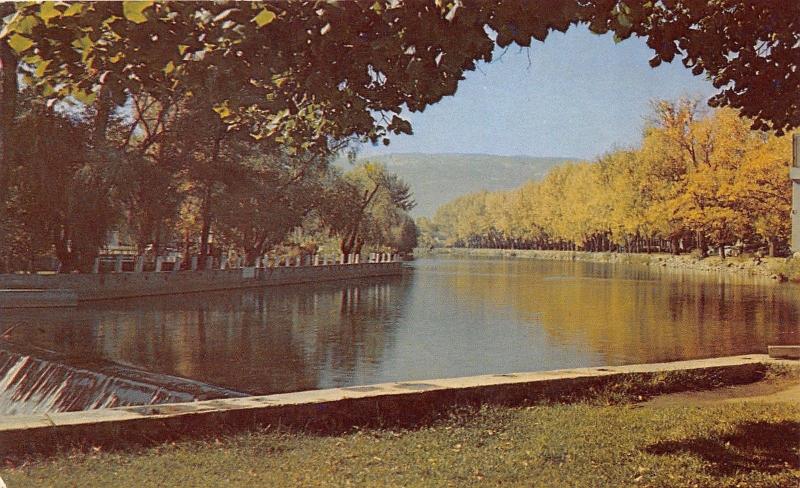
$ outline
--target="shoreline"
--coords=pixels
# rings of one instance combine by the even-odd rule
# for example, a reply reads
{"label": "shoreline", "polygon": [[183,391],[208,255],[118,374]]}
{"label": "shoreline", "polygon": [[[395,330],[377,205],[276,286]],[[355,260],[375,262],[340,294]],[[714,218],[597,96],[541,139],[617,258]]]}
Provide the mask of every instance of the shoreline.
{"label": "shoreline", "polygon": [[[293,403],[288,396],[270,405],[254,397],[238,411],[239,422],[232,422],[221,401],[205,402],[205,422],[193,419],[185,404],[175,404],[176,410],[153,415],[148,429],[138,419],[114,420],[116,409],[95,412],[96,428],[107,435],[68,439],[81,425],[80,415],[52,414],[51,439],[45,450],[28,450],[43,436],[23,437],[16,452],[6,452],[0,475],[11,486],[183,486],[189,485],[273,486],[419,486],[461,484],[468,480],[494,485],[596,486],[600,467],[607,486],[628,486],[632,480],[655,486],[767,484],[771,486],[789,486],[798,469],[795,443],[800,411],[796,403],[797,363],[753,355],[686,362],[575,370],[462,378],[371,387],[405,387],[406,392],[346,389],[340,399],[309,398],[309,394],[326,395],[333,391],[306,392]],[[370,398],[374,408],[353,408]],[[283,415],[264,415],[264,410],[283,410]],[[301,409],[305,412],[294,417],[290,411]],[[28,431],[38,428],[29,418]]]}
{"label": "shoreline", "polygon": [[384,422],[411,423],[432,413],[460,406],[490,404],[518,405],[536,401],[577,400],[595,397],[600,389],[618,393],[636,383],[636,394],[644,397],[690,390],[750,383],[762,379],[770,368],[794,365],[792,361],[777,359],[761,354],[745,355],[669,362],[514,373],[387,383],[257,396],[135,406],[45,414],[0,416],[0,456],[43,454],[55,450],[83,445],[117,447],[121,444],[145,444],[172,440],[181,433],[217,433],[229,428],[245,430],[256,425],[278,425],[325,431]]}
{"label": "shoreline", "polygon": [[402,263],[397,261],[346,264],[328,264],[269,267],[253,267],[201,270],[128,272],[110,273],[40,275],[36,274],[0,274],[0,308],[32,308],[72,306],[85,302],[114,299],[228,290],[274,286],[312,282],[333,281],[395,275],[403,273]]}
{"label": "shoreline", "polygon": [[768,278],[778,282],[800,282],[800,263],[794,258],[765,257],[758,260],[751,256],[742,256],[726,257],[724,260],[717,256],[711,256],[700,258],[689,254],[675,255],[664,253],[643,254],[576,251],[496,249],[480,248],[435,248],[429,251],[420,251],[417,255],[514,258],[560,261],[575,261],[617,264],[630,264],[706,272],[712,272]]}

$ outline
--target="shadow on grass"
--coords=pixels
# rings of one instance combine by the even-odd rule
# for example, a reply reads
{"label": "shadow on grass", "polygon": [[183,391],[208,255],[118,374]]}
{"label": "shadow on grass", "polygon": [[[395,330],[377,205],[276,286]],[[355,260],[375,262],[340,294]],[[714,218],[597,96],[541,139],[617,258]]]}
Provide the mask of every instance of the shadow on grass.
{"label": "shadow on grass", "polygon": [[730,434],[689,438],[681,440],[659,442],[646,448],[647,452],[658,455],[688,453],[703,459],[711,465],[711,470],[718,475],[731,475],[737,472],[748,471],[758,471],[768,473],[775,473],[783,470],[800,468],[800,422],[784,421],[775,423],[760,421],[740,423],[734,432]]}

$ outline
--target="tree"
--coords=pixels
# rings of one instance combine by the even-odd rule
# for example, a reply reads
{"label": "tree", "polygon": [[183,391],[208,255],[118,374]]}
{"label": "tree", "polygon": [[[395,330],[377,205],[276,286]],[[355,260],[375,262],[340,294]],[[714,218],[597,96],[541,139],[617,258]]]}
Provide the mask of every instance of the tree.
{"label": "tree", "polygon": [[414,204],[409,187],[395,175],[388,173],[383,165],[372,163],[365,163],[356,167],[334,183],[329,190],[327,199],[328,203],[323,211],[324,219],[332,232],[341,237],[340,250],[344,255],[359,254],[364,244],[385,244],[385,228],[401,223],[402,213],[412,209]]}
{"label": "tree", "polygon": [[[655,52],[652,66],[682,55],[684,64],[696,74],[706,73],[722,91],[711,103],[738,108],[758,126],[783,131],[800,125],[798,102],[800,75],[795,69],[800,5],[790,0],[743,0],[627,2],[621,0],[547,1],[532,5],[526,0],[445,2],[419,2],[388,0],[319,3],[311,0],[294,2],[214,3],[175,2],[171,3],[140,2],[53,4],[21,4],[2,33],[33,69],[44,92],[63,97],[69,95],[90,99],[103,88],[121,105],[126,93],[191,87],[207,66],[215,66],[238,81],[252,96],[219,105],[219,114],[228,124],[247,126],[253,133],[289,144],[323,147],[326,138],[362,137],[374,142],[391,133],[411,133],[411,124],[399,117],[403,106],[415,112],[454,93],[465,71],[474,69],[478,61],[490,61],[494,44],[529,46],[532,39],[544,41],[551,30],[566,31],[571,25],[586,24],[594,33],[614,32],[618,39],[641,36]],[[317,135],[302,142],[300,136]]]}
{"label": "tree", "polygon": [[322,205],[325,185],[329,183],[327,159],[311,154],[295,157],[289,157],[274,148],[270,151],[262,145],[255,145],[244,160],[245,170],[244,176],[220,195],[216,217],[220,239],[242,252],[248,265],[253,265],[257,257],[263,255],[266,251],[282,241],[291,230],[301,225],[305,217]]}
{"label": "tree", "polygon": [[653,104],[652,118],[644,132],[641,148],[612,151],[592,163],[572,163],[553,168],[541,181],[529,182],[513,192],[479,193],[466,195],[442,206],[427,227],[439,233],[439,239],[451,245],[599,250],[622,249],[633,252],[670,249],[675,254],[695,247],[704,255],[709,246],[715,247],[723,258],[726,245],[742,244],[751,248],[766,245],[773,256],[789,238],[790,184],[786,174],[789,164],[790,138],[751,129],[752,123],[732,109],[718,109],[706,114],[699,112],[696,102],[684,99],[676,102],[660,101]]}
{"label": "tree", "polygon": [[61,263],[60,271],[67,272],[77,269],[89,270],[98,250],[105,242],[107,232],[117,219],[118,213],[113,203],[114,186],[109,181],[110,168],[108,162],[98,158],[88,147],[86,125],[79,120],[71,119],[36,101],[29,101],[23,114],[18,119],[11,135],[21,142],[14,151],[12,174],[14,184],[10,212],[19,223],[16,239],[25,242],[32,257],[38,252],[53,250]]}

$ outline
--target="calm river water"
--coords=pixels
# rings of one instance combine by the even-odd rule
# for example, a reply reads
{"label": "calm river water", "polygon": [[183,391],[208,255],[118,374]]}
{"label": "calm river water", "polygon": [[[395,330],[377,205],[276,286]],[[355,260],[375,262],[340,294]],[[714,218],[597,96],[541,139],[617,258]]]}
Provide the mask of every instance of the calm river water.
{"label": "calm river water", "polygon": [[403,276],[355,281],[277,287],[252,290],[106,302],[59,310],[3,311],[0,320],[3,342],[23,351],[46,352],[49,359],[87,371],[120,367],[189,379],[235,392],[261,394],[390,381],[659,361],[764,352],[768,344],[800,343],[800,287],[740,278],[623,265],[507,259],[436,259],[418,259]]}

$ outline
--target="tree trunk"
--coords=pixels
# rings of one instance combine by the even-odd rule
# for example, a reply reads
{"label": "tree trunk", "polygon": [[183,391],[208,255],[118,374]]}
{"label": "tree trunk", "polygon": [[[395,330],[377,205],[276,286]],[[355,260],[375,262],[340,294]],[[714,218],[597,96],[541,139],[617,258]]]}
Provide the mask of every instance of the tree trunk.
{"label": "tree trunk", "polygon": [[56,256],[60,263],[58,271],[60,273],[70,273],[74,268],[74,253],[68,248],[69,238],[69,231],[65,228],[61,235],[56,241],[54,245]]}
{"label": "tree trunk", "polygon": [[701,257],[707,257],[708,253],[707,252],[704,235],[703,235],[701,231],[697,231],[696,235],[697,245],[700,252]]}
{"label": "tree trunk", "polygon": [[106,145],[107,139],[107,127],[113,104],[109,90],[105,87],[101,87],[99,95],[96,104],[96,113],[92,137],[92,141],[95,147],[102,147]]}
{"label": "tree trunk", "polygon": [[670,240],[670,249],[672,254],[675,255],[680,255],[679,240],[677,237],[672,237]]}
{"label": "tree trunk", "polygon": [[211,223],[211,213],[210,192],[210,188],[207,187],[204,193],[201,212],[202,214],[201,239],[199,254],[201,264],[205,265],[205,259],[209,252],[209,239]]}
{"label": "tree trunk", "polygon": [[15,53],[8,45],[4,38],[0,43],[0,62],[2,66],[0,70],[0,76],[2,76],[2,91],[0,95],[0,212],[2,212],[6,201],[9,182],[11,161],[13,157],[13,139],[11,135],[17,110],[18,96],[18,81],[17,77],[18,59]]}
{"label": "tree trunk", "polygon": [[776,253],[776,246],[775,239],[769,237],[768,242],[769,256],[771,257],[775,257]]}

